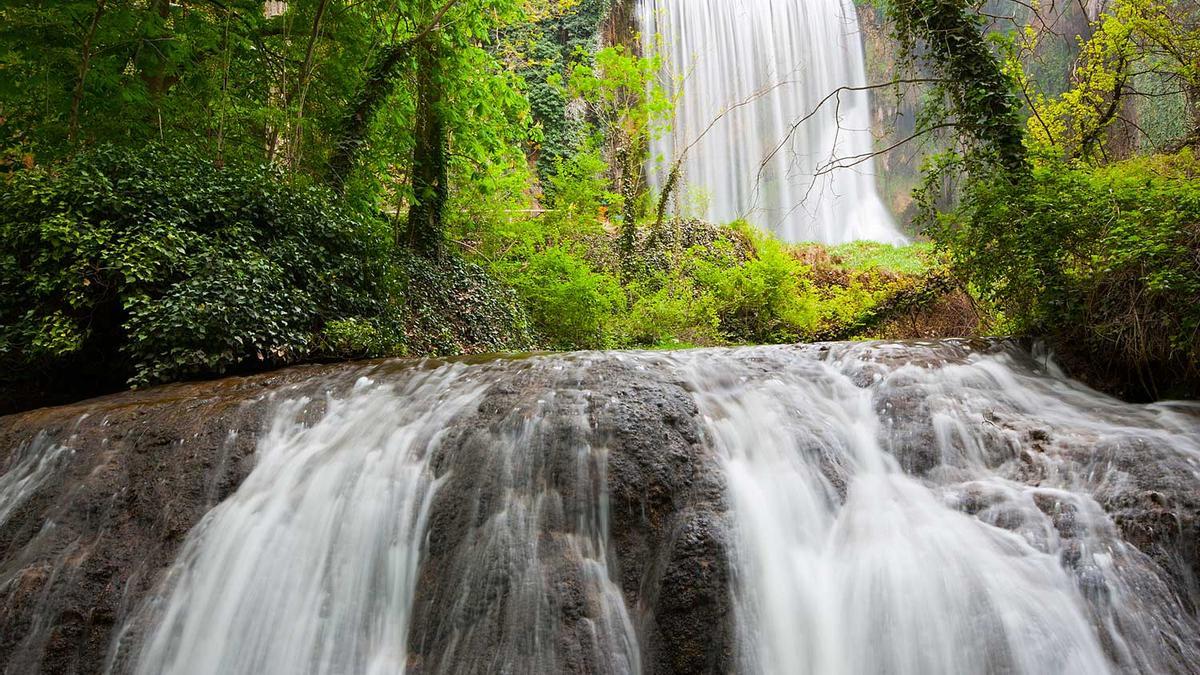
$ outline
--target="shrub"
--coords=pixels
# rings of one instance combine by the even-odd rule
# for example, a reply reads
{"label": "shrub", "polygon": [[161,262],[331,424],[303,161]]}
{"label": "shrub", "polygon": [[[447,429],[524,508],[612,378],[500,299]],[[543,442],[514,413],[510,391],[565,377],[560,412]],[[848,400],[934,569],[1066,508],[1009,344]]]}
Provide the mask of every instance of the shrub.
{"label": "shrub", "polygon": [[1200,163],[1189,149],[1174,155],[1135,159],[1098,168],[1052,160],[1041,161],[1025,181],[1001,175],[978,176],[968,184],[959,209],[942,217],[936,226],[939,241],[949,252],[955,268],[978,287],[985,299],[996,303],[1017,330],[1050,337],[1061,352],[1073,352],[1091,363],[1092,372],[1111,369],[1127,380],[1143,380],[1145,391],[1124,393],[1153,396],[1196,379],[1200,366]]}
{"label": "shrub", "polygon": [[410,353],[447,355],[529,349],[533,346],[529,317],[514,290],[500,283],[480,266],[449,255],[435,261],[398,250],[394,257],[399,287],[390,297],[389,307],[377,321],[387,327],[387,332],[403,336]]}
{"label": "shrub", "polygon": [[334,319],[325,324],[320,336],[321,344],[320,351],[331,356],[342,358],[358,358],[383,354],[402,354],[407,351],[406,344],[396,338],[402,334],[397,331],[380,329],[378,321],[357,317],[351,317],[344,319]]}
{"label": "shrub", "polygon": [[696,280],[705,293],[711,293],[722,334],[732,342],[779,342],[794,341],[811,332],[818,318],[814,296],[811,289],[809,268],[791,255],[779,241],[763,233],[752,231],[754,254],[747,260],[738,260],[731,241],[721,241],[709,247],[691,249],[686,263],[693,268]]}
{"label": "shrub", "polygon": [[184,150],[151,149],[136,152],[101,146],[58,168],[21,172],[0,187],[4,210],[0,217],[0,346],[13,378],[90,364],[142,384],[226,370],[244,365],[290,363],[312,352],[315,336],[327,321],[376,313],[383,294],[377,280],[387,252],[372,242],[387,241],[375,224],[355,218],[332,204],[324,191],[290,185],[266,167],[216,167]]}
{"label": "shrub", "polygon": [[648,280],[636,282],[628,286],[631,307],[617,321],[618,342],[624,346],[645,347],[677,347],[718,344],[723,343],[716,301],[712,293],[707,291],[681,266],[668,273],[661,273]]}
{"label": "shrub", "polygon": [[625,297],[615,276],[592,268],[587,261],[564,246],[551,246],[531,253],[523,259],[510,259],[496,264],[494,268],[503,280],[514,287],[528,309],[534,329],[546,346],[556,349],[604,348],[612,345],[611,322],[615,313],[624,309]]}
{"label": "shrub", "polygon": [[620,195],[610,191],[606,175],[609,169],[598,148],[590,140],[577,152],[568,158],[560,158],[555,163],[556,172],[549,177],[546,193],[547,203],[550,208],[542,228],[550,234],[555,234],[567,228],[574,231],[594,232],[598,227],[598,222],[607,212],[615,214],[621,212],[622,200]]}

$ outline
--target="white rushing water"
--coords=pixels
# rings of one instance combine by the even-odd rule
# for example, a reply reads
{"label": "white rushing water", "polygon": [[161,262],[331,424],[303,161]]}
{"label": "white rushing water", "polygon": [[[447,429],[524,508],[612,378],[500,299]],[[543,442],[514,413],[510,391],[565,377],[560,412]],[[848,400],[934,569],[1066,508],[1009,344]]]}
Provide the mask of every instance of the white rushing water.
{"label": "white rushing water", "polygon": [[[610,539],[609,452],[623,452],[610,425],[678,413],[658,391],[672,391],[697,405],[695,444],[717,460],[727,496],[737,668],[746,673],[888,674],[1193,672],[1200,664],[1200,625],[1180,597],[1200,598],[1194,580],[1181,591],[1161,562],[1128,543],[1115,513],[1136,519],[1200,481],[1200,405],[1127,405],[1087,389],[1014,349],[945,344],[847,344],[553,356],[475,365],[386,367],[327,399],[283,401],[258,444],[257,464],[240,487],[194,528],[160,592],[129,629],[127,653],[110,670],[189,675],[384,673],[452,673],[641,672],[647,615],[616,584],[618,565]],[[616,389],[602,393],[608,373],[623,373]]]}
{"label": "white rushing water", "polygon": [[0,466],[0,527],[4,524],[11,514],[34,494],[70,456],[72,450],[66,445],[53,443],[44,432],[17,449],[10,459],[8,466]]}
{"label": "white rushing water", "polygon": [[904,240],[876,191],[868,91],[839,89],[866,85],[863,51],[853,0],[639,0],[638,16],[645,54],[658,51],[664,55],[663,81],[677,101],[672,131],[652,142],[648,170],[653,184],[661,189],[667,170],[683,156],[679,212],[719,223],[744,218],[788,241],[844,242],[862,239],[901,244]]}
{"label": "white rushing water", "polygon": [[[423,367],[364,372],[349,392],[314,401],[306,397],[280,402],[258,447],[255,467],[234,494],[211,511],[192,532],[161,590],[121,636],[108,670],[146,675],[395,675],[411,667],[410,637],[424,648],[423,673],[484,672],[540,673],[557,671],[559,622],[569,582],[587,599],[586,640],[591,662],[604,673],[638,673],[638,639],[609,568],[603,451],[587,443],[586,394],[563,387],[517,403],[494,425],[470,422],[493,379],[489,366],[446,365]],[[444,582],[435,588],[425,579],[426,605],[418,607],[420,558],[432,548]],[[436,503],[451,480],[458,480],[437,524]],[[463,536],[447,550],[441,542],[453,530]],[[446,518],[470,520],[452,529]],[[539,362],[557,373],[561,365]]]}
{"label": "white rushing water", "polygon": [[142,644],[135,671],[144,675],[183,674],[335,675],[345,673],[384,674],[402,672],[406,665],[408,622],[416,580],[419,545],[431,500],[438,487],[427,462],[455,414],[477,399],[482,387],[458,368],[419,374],[401,388],[360,380],[349,397],[329,400],[324,417],[310,426],[301,421],[307,398],[283,403],[259,446],[257,465],[234,495],[210,512],[193,532],[171,574],[168,590],[159,607],[150,607],[155,627]]}
{"label": "white rushing water", "polygon": [[834,346],[822,359],[796,359],[789,348],[717,352],[675,363],[696,391],[711,441],[724,458],[739,544],[736,554],[740,663],[747,673],[892,673],[896,674],[1186,672],[1197,664],[1195,620],[1163,588],[1144,555],[1122,541],[1092,492],[1129,478],[1114,466],[1115,453],[1137,454],[1144,443],[1172,449],[1190,481],[1200,469],[1200,419],[1197,415],[1122,404],[1053,375],[1035,375],[1003,353],[945,362],[918,346]]}

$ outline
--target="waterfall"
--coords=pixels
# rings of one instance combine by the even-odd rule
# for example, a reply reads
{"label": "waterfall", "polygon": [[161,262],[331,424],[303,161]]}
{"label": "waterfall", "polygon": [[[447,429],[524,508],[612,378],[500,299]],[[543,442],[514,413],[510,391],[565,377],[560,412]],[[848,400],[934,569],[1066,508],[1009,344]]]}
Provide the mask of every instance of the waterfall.
{"label": "waterfall", "polygon": [[859,29],[853,0],[641,0],[637,8],[644,52],[663,55],[662,81],[677,103],[671,131],[651,142],[647,171],[654,186],[660,189],[671,166],[682,156],[681,186],[676,191],[677,211],[718,223],[743,218],[787,241],[816,241],[834,244],[862,239],[901,244],[904,240],[876,191],[869,101]]}
{"label": "waterfall", "polygon": [[[797,363],[788,353],[759,352],[763,367],[747,370],[745,354],[724,353],[676,364],[699,393],[710,439],[724,458],[738,532],[740,663],[746,673],[1041,673],[1186,672],[1198,659],[1195,619],[1162,601],[1152,563],[1122,540],[1090,489],[1123,478],[1112,465],[1114,452],[1136,454],[1143,443],[1174,447],[1188,475],[1200,465],[1200,421],[1167,411],[1123,406],[1059,379],[1036,376],[1007,354],[948,360],[921,354],[921,347],[840,347],[823,359]],[[1190,635],[1180,656],[1168,635]]]}
{"label": "waterfall", "polygon": [[161,604],[148,607],[155,628],[145,640],[136,667],[137,674],[378,674],[402,672],[407,661],[407,633],[416,580],[418,547],[438,485],[427,464],[454,413],[478,398],[479,387],[452,368],[445,372],[416,378],[398,391],[362,378],[348,397],[329,401],[322,420],[308,427],[300,414],[311,401],[302,398],[282,404],[261,442],[257,465],[234,496],[219,505],[199,524],[171,574]]}
{"label": "waterfall", "polygon": [[65,445],[51,443],[46,433],[40,433],[30,441],[19,446],[0,475],[0,526],[2,526],[11,514],[35,493],[38,488],[48,479],[55,469],[70,453],[70,448]]}
{"label": "waterfall", "polygon": [[[598,606],[590,615],[587,639],[593,664],[605,673],[638,673],[637,644],[626,608],[608,569],[606,517],[595,486],[602,484],[603,455],[597,455],[580,432],[563,435],[564,426],[582,431],[585,399],[564,387],[510,408],[496,426],[460,436],[490,383],[487,368],[468,369],[460,364],[379,382],[362,375],[347,394],[320,402],[321,417],[312,424],[308,397],[281,402],[259,444],[258,463],[235,494],[213,510],[195,529],[159,594],[132,623],[153,625],[132,657],[115,658],[109,669],[123,672],[126,659],[138,675],[402,674],[410,664],[409,632],[426,638],[421,672],[553,672],[562,669],[556,643],[565,574]],[[444,520],[468,515],[478,516],[461,542],[440,561],[444,582],[419,584],[419,557],[430,539],[451,529]],[[568,478],[570,492],[546,485],[559,451],[575,464]],[[563,519],[574,519],[570,533],[561,533]],[[444,453],[450,467],[435,466]]]}
{"label": "waterfall", "polygon": [[[1200,405],[1179,403],[1131,405],[1097,394],[1010,344],[947,341],[928,343],[854,343],[652,352],[579,353],[473,363],[402,362],[336,366],[299,388],[244,386],[258,398],[232,406],[225,383],[187,385],[195,396],[138,392],[89,408],[0,420],[0,439],[13,439],[0,478],[0,664],[4,672],[61,672],[60,654],[86,672],[187,674],[570,673],[706,672],[860,674],[1197,672],[1200,667],[1196,530],[1200,523]],[[232,493],[194,479],[197,501],[220,495],[161,567],[124,572],[103,551],[127,545],[125,509],[159,488],[162,473],[116,471],[123,452],[159,472],[176,470],[160,435],[141,447],[140,406],[153,406],[161,420],[193,410],[242,410],[207,429],[207,412],[184,424],[201,439],[175,458],[206,452],[215,471],[253,459]],[[261,429],[237,423],[256,405],[264,406]],[[82,630],[80,616],[114,616]],[[237,455],[246,436],[254,437],[252,455]],[[164,540],[183,537],[176,523],[164,530]],[[78,567],[98,555],[101,566]]]}

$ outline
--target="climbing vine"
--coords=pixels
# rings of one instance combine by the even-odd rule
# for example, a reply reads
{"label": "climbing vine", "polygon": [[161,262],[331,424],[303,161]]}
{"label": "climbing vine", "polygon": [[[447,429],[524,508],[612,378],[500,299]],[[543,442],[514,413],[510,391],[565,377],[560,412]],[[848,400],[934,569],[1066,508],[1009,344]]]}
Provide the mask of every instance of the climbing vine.
{"label": "climbing vine", "polygon": [[969,0],[890,0],[885,9],[894,26],[894,33],[904,52],[914,59],[923,53],[940,78],[935,94],[941,94],[948,104],[943,112],[972,150],[971,156],[986,163],[995,162],[1012,171],[1021,171],[1025,161],[1020,106],[1010,81],[984,35],[983,20]]}

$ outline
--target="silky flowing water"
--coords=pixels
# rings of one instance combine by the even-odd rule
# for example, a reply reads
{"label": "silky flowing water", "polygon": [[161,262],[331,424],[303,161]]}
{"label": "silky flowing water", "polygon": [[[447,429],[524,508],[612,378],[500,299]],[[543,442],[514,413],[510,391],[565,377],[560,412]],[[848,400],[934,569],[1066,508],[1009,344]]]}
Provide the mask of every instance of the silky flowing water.
{"label": "silky flowing water", "polygon": [[877,193],[870,105],[859,26],[853,0],[640,0],[637,13],[643,52],[664,57],[660,81],[676,103],[670,131],[651,141],[647,170],[653,185],[661,190],[673,165],[680,161],[680,187],[676,188],[677,212],[717,223],[743,218],[789,241],[845,242],[862,239],[901,244],[903,239]]}
{"label": "silky flowing water", "polygon": [[[656,618],[621,572],[636,561],[618,557],[612,529],[619,518],[626,532],[660,516],[609,505],[629,467],[613,454],[632,414],[678,416],[657,392],[677,391],[690,400],[698,434],[691,441],[714,459],[709,473],[722,494],[733,633],[731,669],[749,673],[1184,673],[1200,671],[1200,629],[1194,609],[1200,594],[1184,560],[1151,555],[1130,543],[1119,521],[1141,508],[1132,484],[1200,485],[1200,405],[1129,405],[1091,391],[1013,346],[951,343],[871,343],[548,356],[473,365],[388,363],[347,369],[323,390],[270,394],[273,413],[258,437],[253,470],[189,534],[172,568],[112,639],[110,672],[187,674],[648,672],[649,628]],[[26,498],[71,456],[68,446],[39,436],[17,452],[0,477],[0,506]],[[655,448],[657,431],[646,426],[643,448]]]}
{"label": "silky flowing water", "polygon": [[1088,391],[1054,373],[1040,374],[1010,354],[977,355],[955,364],[922,357],[922,346],[834,347],[815,359],[800,359],[790,350],[715,352],[702,359],[681,358],[675,363],[698,394],[711,440],[724,458],[739,544],[737,554],[741,664],[748,673],[1021,673],[1186,672],[1200,666],[1195,620],[1174,607],[1145,558],[1122,542],[1092,493],[1121,478],[1111,467],[1114,453],[1137,453],[1140,443],[1152,442],[1175,447],[1194,476],[1200,457],[1200,421],[1165,408],[1125,406]]}

